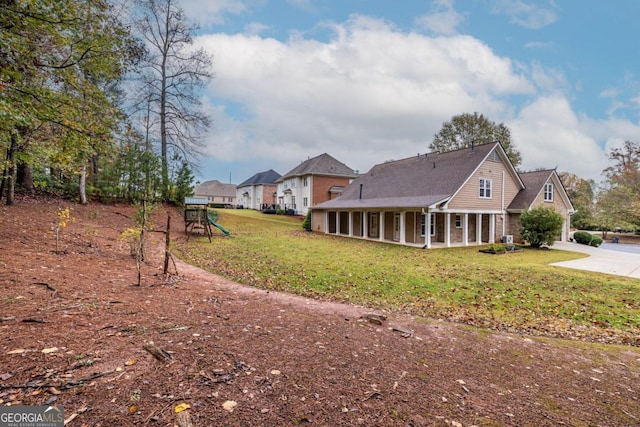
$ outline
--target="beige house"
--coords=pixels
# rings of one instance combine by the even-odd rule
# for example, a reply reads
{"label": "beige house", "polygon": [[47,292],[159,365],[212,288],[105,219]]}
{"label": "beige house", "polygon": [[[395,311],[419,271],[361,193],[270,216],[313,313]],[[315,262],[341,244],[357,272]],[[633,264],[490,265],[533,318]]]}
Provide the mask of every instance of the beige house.
{"label": "beige house", "polygon": [[197,184],[194,189],[194,197],[203,198],[207,198],[209,204],[212,204],[231,207],[236,205],[236,184],[224,184],[217,180],[210,180]]}
{"label": "beige house", "polygon": [[315,206],[312,211],[312,230],[324,233],[431,248],[436,245],[442,247],[476,245],[519,239],[519,217],[522,210],[542,205],[554,207],[564,218],[561,240],[566,241],[569,235],[570,217],[574,210],[556,172],[552,170],[518,174],[499,143],[491,143],[443,153],[430,153],[396,161],[390,161],[375,166],[368,172],[359,176],[336,198]]}

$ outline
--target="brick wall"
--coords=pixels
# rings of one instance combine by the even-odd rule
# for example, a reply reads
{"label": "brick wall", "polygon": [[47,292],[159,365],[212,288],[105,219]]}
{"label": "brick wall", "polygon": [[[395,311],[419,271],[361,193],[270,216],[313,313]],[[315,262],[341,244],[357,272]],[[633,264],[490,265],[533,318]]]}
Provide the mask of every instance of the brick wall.
{"label": "brick wall", "polygon": [[338,195],[329,193],[329,189],[333,186],[343,186],[345,187],[349,185],[349,178],[343,178],[323,176],[312,176],[312,183],[313,186],[310,206],[312,206],[329,200],[334,197]]}

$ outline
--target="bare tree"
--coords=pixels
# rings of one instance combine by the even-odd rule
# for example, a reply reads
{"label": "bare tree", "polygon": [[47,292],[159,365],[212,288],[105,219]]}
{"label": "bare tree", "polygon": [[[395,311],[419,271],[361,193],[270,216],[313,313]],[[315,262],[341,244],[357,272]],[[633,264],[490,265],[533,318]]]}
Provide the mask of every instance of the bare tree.
{"label": "bare tree", "polygon": [[[183,11],[175,0],[137,0],[137,17],[135,21],[136,27],[145,42],[147,52],[142,64],[141,88],[139,102],[140,110],[147,114],[146,123],[158,123],[148,131],[160,146],[162,169],[162,198],[168,200],[170,196],[169,160],[171,152],[177,152],[191,163],[195,163],[202,147],[202,136],[211,123],[208,117],[203,111],[200,98],[202,89],[212,77],[212,57],[203,49],[193,49],[193,35],[198,27],[189,24]],[[156,116],[157,120],[149,119],[149,115]]]}

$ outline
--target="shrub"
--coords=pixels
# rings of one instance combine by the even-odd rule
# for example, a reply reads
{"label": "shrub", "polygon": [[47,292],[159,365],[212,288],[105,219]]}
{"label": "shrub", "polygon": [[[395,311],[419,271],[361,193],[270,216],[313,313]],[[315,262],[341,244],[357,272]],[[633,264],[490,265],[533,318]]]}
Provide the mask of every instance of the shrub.
{"label": "shrub", "polygon": [[585,231],[578,231],[573,234],[574,240],[578,243],[588,245],[590,244],[594,236],[590,233]]}
{"label": "shrub", "polygon": [[498,244],[494,243],[489,245],[488,250],[492,252],[505,252],[507,249],[507,245],[503,244]]}
{"label": "shrub", "polygon": [[590,243],[588,244],[591,246],[597,247],[601,245],[603,243],[603,239],[597,236],[592,236],[592,239]]}
{"label": "shrub", "polygon": [[308,210],[308,212],[302,224],[302,228],[307,231],[312,231],[311,218],[311,210]]}
{"label": "shrub", "polygon": [[564,220],[561,214],[556,211],[552,208],[542,207],[526,210],[522,212],[520,220],[522,238],[527,241],[534,248],[542,246],[543,244],[552,245],[557,236],[561,234],[562,226]]}

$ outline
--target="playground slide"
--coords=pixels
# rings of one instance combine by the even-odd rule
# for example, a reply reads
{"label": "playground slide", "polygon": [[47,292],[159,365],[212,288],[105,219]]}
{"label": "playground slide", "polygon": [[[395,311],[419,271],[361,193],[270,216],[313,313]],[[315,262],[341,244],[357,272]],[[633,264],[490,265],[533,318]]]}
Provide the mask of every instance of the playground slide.
{"label": "playground slide", "polygon": [[208,218],[209,223],[217,228],[222,231],[225,235],[229,236],[230,234],[230,232],[222,226],[218,224],[210,218]]}

